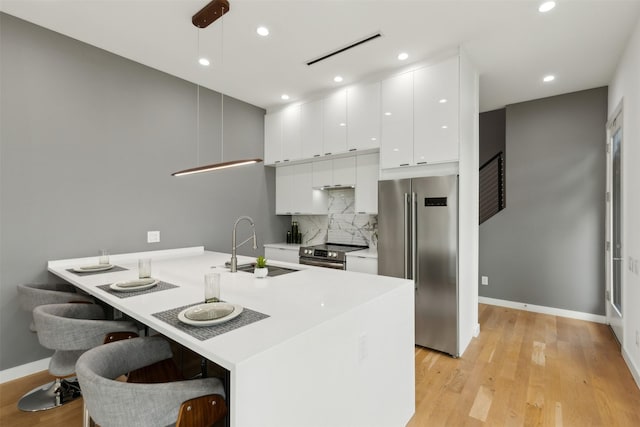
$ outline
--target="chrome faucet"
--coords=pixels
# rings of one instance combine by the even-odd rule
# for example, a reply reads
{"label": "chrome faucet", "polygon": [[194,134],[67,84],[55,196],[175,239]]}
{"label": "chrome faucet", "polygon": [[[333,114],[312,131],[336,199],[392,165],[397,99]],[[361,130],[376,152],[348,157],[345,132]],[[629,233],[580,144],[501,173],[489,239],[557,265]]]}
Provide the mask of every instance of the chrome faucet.
{"label": "chrome faucet", "polygon": [[[241,216],[236,220],[233,228],[232,237],[232,254],[230,264],[230,272],[237,272],[237,259],[236,252],[237,248],[248,242],[249,240],[253,239],[253,249],[256,250],[257,248],[256,240],[255,227],[253,220],[247,216]],[[252,236],[251,236],[236,246],[236,230],[238,223],[242,220],[247,220],[250,224],[252,228]]]}

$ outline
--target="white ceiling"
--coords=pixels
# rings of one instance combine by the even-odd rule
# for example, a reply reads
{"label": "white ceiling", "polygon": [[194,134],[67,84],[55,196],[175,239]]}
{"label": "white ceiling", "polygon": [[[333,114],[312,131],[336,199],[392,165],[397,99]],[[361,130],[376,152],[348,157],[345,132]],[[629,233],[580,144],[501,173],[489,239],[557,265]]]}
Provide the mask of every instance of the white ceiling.
{"label": "white ceiling", "polygon": [[[154,68],[267,109],[277,108],[283,104],[279,96],[286,92],[295,101],[337,88],[332,79],[337,73],[344,77],[343,85],[406,67],[408,63],[422,61],[460,45],[466,49],[480,72],[480,111],[488,111],[505,105],[609,84],[627,40],[640,16],[640,0],[557,0],[557,7],[546,15],[536,11],[540,1],[511,0],[507,1],[470,0],[466,1],[338,0],[230,0],[230,12],[207,28],[199,31],[191,23],[191,16],[210,1],[204,0],[0,0],[0,10],[15,16]],[[306,62],[378,31],[384,36],[312,66],[306,66]],[[213,60],[208,69],[197,64],[198,46]],[[268,26],[272,34],[264,39],[254,31],[260,25]],[[543,84],[541,78],[550,72],[557,76],[552,84]],[[400,51],[409,52],[410,58],[402,64],[395,58]]]}

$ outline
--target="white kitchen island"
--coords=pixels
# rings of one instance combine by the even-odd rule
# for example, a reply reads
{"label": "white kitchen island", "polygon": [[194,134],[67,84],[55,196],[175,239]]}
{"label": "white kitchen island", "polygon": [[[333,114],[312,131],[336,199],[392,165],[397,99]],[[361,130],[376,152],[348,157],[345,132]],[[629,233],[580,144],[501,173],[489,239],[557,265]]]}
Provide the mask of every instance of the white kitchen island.
{"label": "white kitchen island", "polygon": [[[231,426],[246,427],[376,426],[385,427],[405,426],[414,412],[414,287],[410,280],[283,263],[272,263],[301,270],[287,275],[258,279],[245,272],[230,273],[224,276],[221,291],[221,299],[266,314],[270,317],[202,341],[153,316],[159,312],[203,301],[203,276],[215,266],[219,271],[230,258],[228,254],[205,251],[203,247],[190,248],[110,256],[111,263],[128,270],[80,276],[66,270],[74,267],[97,263],[97,257],[49,261],[49,271],[126,314],[228,370],[230,380],[229,401]],[[138,258],[152,258],[152,276],[179,287],[121,299],[103,290],[97,286],[137,278],[137,262]],[[239,257],[239,264],[254,261],[248,257]]]}

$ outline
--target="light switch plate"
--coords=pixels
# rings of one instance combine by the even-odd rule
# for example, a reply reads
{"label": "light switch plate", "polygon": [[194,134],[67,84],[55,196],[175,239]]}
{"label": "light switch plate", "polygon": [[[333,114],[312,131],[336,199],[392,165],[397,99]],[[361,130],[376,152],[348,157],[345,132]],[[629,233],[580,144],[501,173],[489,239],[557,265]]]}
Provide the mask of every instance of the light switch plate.
{"label": "light switch plate", "polygon": [[147,242],[150,243],[155,243],[160,242],[160,231],[148,231],[147,236]]}
{"label": "light switch plate", "polygon": [[488,285],[489,283],[488,276],[481,276],[481,284],[484,285]]}

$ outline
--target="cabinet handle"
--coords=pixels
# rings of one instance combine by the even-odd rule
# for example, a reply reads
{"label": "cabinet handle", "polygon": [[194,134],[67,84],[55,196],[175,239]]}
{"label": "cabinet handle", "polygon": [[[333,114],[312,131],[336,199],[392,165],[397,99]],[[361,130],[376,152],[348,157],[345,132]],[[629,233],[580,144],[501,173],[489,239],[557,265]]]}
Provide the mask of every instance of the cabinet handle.
{"label": "cabinet handle", "polygon": [[294,212],[294,214],[298,215],[302,213],[300,212]]}
{"label": "cabinet handle", "polygon": [[363,211],[359,211],[358,214],[364,214],[367,212]]}
{"label": "cabinet handle", "polygon": [[314,154],[313,157],[319,157],[322,155],[320,154]]}
{"label": "cabinet handle", "polygon": [[277,160],[274,162],[275,164],[280,163],[280,160]]}
{"label": "cabinet handle", "polygon": [[409,164],[407,163],[403,164],[400,164],[401,168],[403,166],[409,166]]}
{"label": "cabinet handle", "polygon": [[357,148],[352,148],[348,150],[348,151],[352,152],[357,150]]}
{"label": "cabinet handle", "polygon": [[339,187],[343,185],[340,184],[334,184],[334,187]]}
{"label": "cabinet handle", "polygon": [[285,159],[282,161],[286,162],[289,162],[289,159]]}
{"label": "cabinet handle", "polygon": [[425,162],[417,162],[418,165],[427,164],[426,160]]}
{"label": "cabinet handle", "polygon": [[331,155],[333,153],[329,152],[327,153],[325,153],[325,157],[327,155]]}

